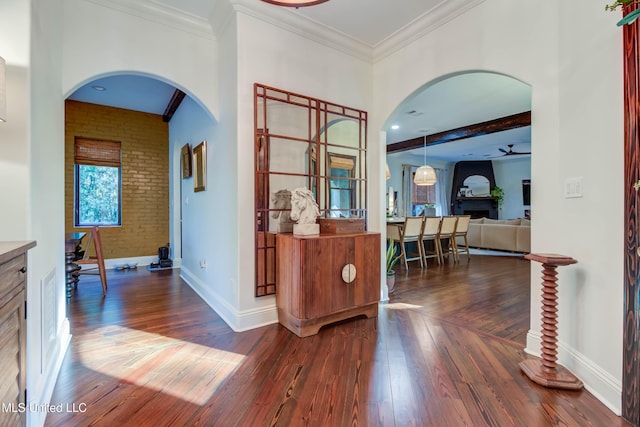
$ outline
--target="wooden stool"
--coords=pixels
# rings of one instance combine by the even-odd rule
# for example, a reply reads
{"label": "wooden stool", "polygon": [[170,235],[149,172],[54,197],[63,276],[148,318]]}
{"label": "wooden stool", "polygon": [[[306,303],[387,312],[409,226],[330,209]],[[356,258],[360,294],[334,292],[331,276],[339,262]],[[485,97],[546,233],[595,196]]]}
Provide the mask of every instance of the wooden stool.
{"label": "wooden stool", "polygon": [[526,259],[542,263],[542,276],[543,280],[542,299],[542,347],[541,351],[542,359],[535,358],[527,359],[519,364],[520,368],[532,381],[543,386],[567,389],[581,389],[584,385],[579,379],[557,363],[557,267],[578,263],[574,258],[555,254],[532,254],[525,255]]}

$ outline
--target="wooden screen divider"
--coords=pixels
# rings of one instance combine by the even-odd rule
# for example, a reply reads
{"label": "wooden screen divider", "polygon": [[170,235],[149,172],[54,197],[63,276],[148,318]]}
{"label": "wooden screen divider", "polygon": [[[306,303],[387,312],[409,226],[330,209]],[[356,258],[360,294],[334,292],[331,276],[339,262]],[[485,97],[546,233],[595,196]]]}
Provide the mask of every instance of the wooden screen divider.
{"label": "wooden screen divider", "polygon": [[[634,186],[640,177],[638,157],[640,153],[638,121],[640,96],[638,84],[640,80],[640,35],[637,21],[632,24],[623,26],[624,54],[624,181],[625,226],[624,300],[623,361],[622,416],[636,426],[640,425],[640,396],[639,383],[640,375],[639,354],[640,344],[638,340],[640,336],[638,321],[640,315],[638,301],[640,271],[638,264],[640,260],[638,241],[638,193]],[[639,7],[635,2],[623,9],[626,14]]]}

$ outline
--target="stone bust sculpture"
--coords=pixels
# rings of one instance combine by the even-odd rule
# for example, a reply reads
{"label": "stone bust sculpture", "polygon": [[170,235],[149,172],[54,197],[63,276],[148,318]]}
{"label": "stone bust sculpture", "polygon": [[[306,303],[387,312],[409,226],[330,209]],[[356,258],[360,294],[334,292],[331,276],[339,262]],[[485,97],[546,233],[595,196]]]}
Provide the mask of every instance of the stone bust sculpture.
{"label": "stone bust sculpture", "polygon": [[311,191],[306,188],[303,187],[294,189],[291,193],[291,219],[297,222],[293,230],[294,234],[306,235],[311,234],[319,234],[319,226],[316,222],[316,218],[320,215],[319,209]]}
{"label": "stone bust sculpture", "polygon": [[292,207],[291,202],[291,192],[285,188],[272,194],[271,199],[272,209],[283,209],[281,210],[275,210],[271,213],[271,217],[278,220],[278,221],[275,227],[277,232],[281,233],[286,232],[292,232],[294,223],[290,216],[290,211]]}

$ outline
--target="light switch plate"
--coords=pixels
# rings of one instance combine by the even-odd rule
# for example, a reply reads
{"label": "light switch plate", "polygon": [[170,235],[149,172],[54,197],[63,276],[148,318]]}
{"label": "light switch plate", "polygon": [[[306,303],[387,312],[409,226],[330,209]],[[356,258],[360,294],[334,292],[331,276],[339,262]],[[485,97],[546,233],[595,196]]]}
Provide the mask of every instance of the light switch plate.
{"label": "light switch plate", "polygon": [[565,179],[564,186],[564,198],[576,198],[583,197],[583,177],[574,177]]}

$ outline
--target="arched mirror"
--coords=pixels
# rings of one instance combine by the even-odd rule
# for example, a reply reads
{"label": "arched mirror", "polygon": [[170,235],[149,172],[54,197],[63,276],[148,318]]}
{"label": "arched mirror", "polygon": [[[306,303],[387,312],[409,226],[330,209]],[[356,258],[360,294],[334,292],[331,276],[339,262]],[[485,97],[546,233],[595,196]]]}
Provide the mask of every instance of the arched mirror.
{"label": "arched mirror", "polygon": [[321,216],[329,218],[366,218],[367,171],[366,166],[367,134],[367,112],[262,85],[254,84],[255,161],[256,296],[274,294],[276,288],[275,265],[275,235],[279,232],[290,232],[290,207],[288,191],[304,186],[312,191],[320,208]]}
{"label": "arched mirror", "polygon": [[464,196],[471,197],[490,197],[490,182],[488,178],[484,176],[480,175],[472,175],[463,180],[463,186],[466,187],[467,192]]}

